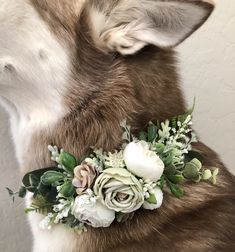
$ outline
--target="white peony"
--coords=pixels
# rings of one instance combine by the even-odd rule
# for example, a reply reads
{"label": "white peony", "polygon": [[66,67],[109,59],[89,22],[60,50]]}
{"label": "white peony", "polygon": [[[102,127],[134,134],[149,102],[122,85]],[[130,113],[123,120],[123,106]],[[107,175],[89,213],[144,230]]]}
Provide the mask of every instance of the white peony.
{"label": "white peony", "polygon": [[86,194],[76,197],[72,211],[72,213],[78,220],[91,226],[95,228],[102,227],[109,227],[114,220],[115,218],[115,213],[114,211],[109,209],[102,204],[99,200],[96,200],[96,198]]}
{"label": "white peony", "polygon": [[157,202],[155,203],[157,204],[152,204],[146,201],[144,202],[143,207],[145,209],[149,210],[153,210],[161,207],[163,200],[163,194],[162,190],[158,187],[157,187],[153,189],[153,193],[155,197]]}
{"label": "white peony", "polygon": [[149,147],[148,143],[144,141],[140,141],[138,142],[132,142],[127,145],[124,151],[124,160],[128,170],[137,176],[142,178],[146,180],[155,181],[153,182],[158,181],[161,177],[163,173],[164,168],[164,164],[162,160],[160,158],[155,152],[150,150]]}

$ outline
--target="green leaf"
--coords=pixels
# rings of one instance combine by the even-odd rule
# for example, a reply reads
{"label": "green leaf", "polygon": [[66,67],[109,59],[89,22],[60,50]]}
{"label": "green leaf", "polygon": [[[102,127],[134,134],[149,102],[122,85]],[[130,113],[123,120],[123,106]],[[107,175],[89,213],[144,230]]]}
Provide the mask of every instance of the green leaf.
{"label": "green leaf", "polygon": [[156,204],[157,202],[157,200],[154,194],[150,194],[150,197],[146,199],[147,202],[151,204]]}
{"label": "green leaf", "polygon": [[166,167],[165,166],[164,173],[164,174],[169,175],[175,175],[177,172],[177,170],[175,166],[174,165],[170,165]]}
{"label": "green leaf", "polygon": [[154,148],[157,153],[158,154],[162,154],[165,148],[165,145],[162,143],[158,143],[154,145]]}
{"label": "green leaf", "polygon": [[213,176],[217,176],[219,172],[219,169],[217,167],[213,172]]}
{"label": "green leaf", "polygon": [[30,182],[30,175],[32,174],[40,180],[41,177],[45,172],[50,171],[54,171],[63,172],[63,170],[61,169],[59,169],[55,167],[50,167],[48,168],[40,169],[32,171],[28,173],[24,176],[22,181],[24,186],[28,189],[28,187],[31,187],[32,186]]}
{"label": "green leaf", "polygon": [[123,218],[125,215],[124,213],[120,212],[116,212],[115,216],[116,214],[116,218],[117,222],[121,223]]}
{"label": "green leaf", "polygon": [[64,166],[66,171],[73,174],[74,169],[77,165],[77,161],[75,157],[71,154],[67,152],[62,152],[59,157],[60,163]]}
{"label": "green leaf", "polygon": [[147,133],[143,131],[142,130],[139,134],[138,139],[144,141],[148,142],[147,141]]}
{"label": "green leaf", "polygon": [[40,183],[37,189],[36,194],[37,198],[40,195],[46,199],[47,201],[51,201],[50,202],[55,200],[58,193],[56,187],[45,185],[41,182]]}
{"label": "green leaf", "polygon": [[200,171],[202,167],[202,163],[200,162],[201,161],[196,158],[194,158],[194,159],[190,161],[190,163],[196,166],[198,170],[199,171]]}
{"label": "green leaf", "polygon": [[61,172],[53,171],[48,171],[44,173],[41,177],[41,182],[45,185],[50,185],[54,183],[63,179],[64,177],[64,176]]}
{"label": "green leaf", "polygon": [[195,108],[196,99],[194,97],[194,102],[192,108],[187,111],[187,112],[183,114],[178,116],[178,121],[180,121],[182,123],[186,120],[189,115],[192,115]]}
{"label": "green leaf", "polygon": [[68,198],[72,197],[75,193],[76,191],[71,181],[69,181],[65,183],[61,186],[59,193],[60,191],[60,193],[63,197]]}
{"label": "green leaf", "polygon": [[6,187],[7,192],[8,190],[9,196],[13,196],[14,194],[14,193],[10,188]]}
{"label": "green leaf", "polygon": [[164,174],[160,179],[159,183],[158,181],[158,186],[159,186],[161,190],[163,190],[165,183],[166,185],[166,180]]}
{"label": "green leaf", "polygon": [[203,175],[202,176],[203,180],[209,180],[212,176],[212,174],[210,170],[209,169],[205,169],[207,170],[203,171]]}
{"label": "green leaf", "polygon": [[12,198],[13,204],[15,200],[15,195],[19,193],[16,192],[13,192],[10,188],[6,187],[6,191],[7,189],[9,196]]}
{"label": "green leaf", "polygon": [[157,128],[153,123],[149,123],[151,124],[149,125],[147,130],[148,132],[148,142],[152,142],[151,143],[156,139],[157,135]]}
{"label": "green leaf", "polygon": [[18,194],[20,198],[24,198],[26,196],[27,188],[26,190],[25,186],[21,186],[21,187]]}
{"label": "green leaf", "polygon": [[180,187],[179,186],[172,183],[168,181],[168,186],[170,189],[173,195],[178,198],[182,197],[184,194],[184,190]]}
{"label": "green leaf", "polygon": [[170,121],[172,128],[176,128],[175,129],[177,128],[177,124],[178,118],[177,117],[173,117]]}
{"label": "green leaf", "polygon": [[201,153],[202,152],[200,152],[196,150],[192,150],[188,152],[185,156],[185,163],[189,162],[195,158],[198,159],[202,164],[204,159],[203,157]]}
{"label": "green leaf", "polygon": [[192,161],[186,164],[183,170],[183,176],[187,179],[194,180],[198,178],[199,172],[202,166],[201,162],[199,160],[195,159],[192,160]]}
{"label": "green leaf", "polygon": [[193,179],[194,182],[199,183],[201,181],[202,177],[200,174],[196,177],[198,178]]}
{"label": "green leaf", "polygon": [[184,178],[185,177],[181,174],[177,174],[175,175],[167,175],[167,177],[171,182],[175,184],[179,184],[179,183],[183,182]]}
{"label": "green leaf", "polygon": [[38,176],[37,176],[32,173],[30,174],[29,175],[29,182],[31,186],[37,187],[40,181],[40,177],[39,179]]}
{"label": "green leaf", "polygon": [[34,200],[30,206],[31,207],[29,207],[25,209],[25,213],[34,212],[46,215],[47,213],[51,212],[53,208],[54,202],[48,202],[47,199],[46,199],[40,195],[37,195]]}
{"label": "green leaf", "polygon": [[211,183],[215,185],[217,182],[217,176],[219,172],[219,169],[217,168],[213,171],[212,176],[210,179]]}
{"label": "green leaf", "polygon": [[172,164],[173,160],[173,155],[170,151],[166,156],[162,158],[163,162],[164,162],[165,166],[170,166]]}

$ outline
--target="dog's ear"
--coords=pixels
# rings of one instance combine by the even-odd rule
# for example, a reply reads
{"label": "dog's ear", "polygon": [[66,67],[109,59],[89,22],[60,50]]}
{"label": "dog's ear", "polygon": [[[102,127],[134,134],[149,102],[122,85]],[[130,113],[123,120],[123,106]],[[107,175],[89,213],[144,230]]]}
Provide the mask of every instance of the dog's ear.
{"label": "dog's ear", "polygon": [[212,0],[128,0],[112,1],[109,2],[117,2],[110,8],[105,8],[105,6],[101,4],[90,9],[92,26],[95,33],[98,44],[111,51],[117,51],[123,55],[134,54],[146,45],[151,44],[159,47],[166,48],[173,47],[179,44],[196,30],[204,23],[211,13],[214,7]]}

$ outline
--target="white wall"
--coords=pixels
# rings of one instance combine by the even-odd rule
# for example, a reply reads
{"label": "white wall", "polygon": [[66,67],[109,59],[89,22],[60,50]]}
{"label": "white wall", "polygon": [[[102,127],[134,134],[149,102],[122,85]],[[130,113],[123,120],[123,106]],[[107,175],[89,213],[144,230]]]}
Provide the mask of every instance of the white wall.
{"label": "white wall", "polygon": [[[184,87],[190,105],[195,95],[197,99],[195,117],[195,127],[203,141],[220,153],[222,158],[231,170],[235,171],[235,166],[233,163],[233,157],[235,153],[235,1],[229,0],[218,1],[216,10],[212,17],[205,26],[182,45],[178,49],[180,53]],[[23,205],[18,201],[13,205],[9,199],[4,188],[9,185],[12,188],[18,188],[20,180],[9,134],[6,114],[0,108],[0,196],[0,251],[9,252],[30,252],[30,238],[23,211]]]}
{"label": "white wall", "polygon": [[235,171],[235,166],[233,158],[235,154],[235,0],[215,0],[217,7],[209,21],[197,32],[183,44],[179,48],[184,87],[189,103],[192,103],[194,95],[196,98],[196,110],[194,116],[195,128],[203,141],[218,152],[221,156],[222,160],[226,163],[230,170]]}

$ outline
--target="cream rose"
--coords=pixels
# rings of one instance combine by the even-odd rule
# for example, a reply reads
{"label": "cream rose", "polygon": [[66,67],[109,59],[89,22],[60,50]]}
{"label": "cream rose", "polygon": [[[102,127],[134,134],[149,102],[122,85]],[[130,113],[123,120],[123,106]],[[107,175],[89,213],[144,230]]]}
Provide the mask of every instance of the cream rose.
{"label": "cream rose", "polygon": [[142,178],[146,180],[149,180],[154,182],[159,180],[161,177],[163,173],[164,169],[164,164],[162,160],[160,158],[155,152],[150,150],[149,147],[148,143],[144,141],[140,141],[138,142],[132,142],[127,145],[124,151],[124,160],[128,170],[137,176]]}
{"label": "cream rose", "polygon": [[145,209],[149,210],[153,210],[161,207],[163,200],[163,194],[162,190],[158,187],[157,187],[153,189],[153,194],[156,200],[156,203],[150,203],[147,201],[144,202],[143,207]]}
{"label": "cream rose", "polygon": [[109,209],[105,206],[99,201],[94,198],[91,198],[89,195],[86,194],[79,196],[76,197],[72,210],[72,213],[78,220],[87,224],[95,228],[104,227],[109,227],[114,220],[115,218],[115,213],[114,211]]}
{"label": "cream rose", "polygon": [[102,201],[108,208],[113,210],[117,212],[128,213],[135,211],[141,207],[144,201],[144,197],[143,190],[142,186],[135,176],[133,176],[130,172],[123,168],[111,168],[104,170],[102,174],[97,178],[95,184],[93,188],[94,192]]}

